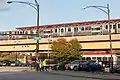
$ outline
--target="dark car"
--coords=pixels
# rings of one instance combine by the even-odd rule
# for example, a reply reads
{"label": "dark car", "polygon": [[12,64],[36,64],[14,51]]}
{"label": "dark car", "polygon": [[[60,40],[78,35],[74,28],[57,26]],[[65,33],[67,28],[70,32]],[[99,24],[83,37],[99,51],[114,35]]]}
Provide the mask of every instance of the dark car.
{"label": "dark car", "polygon": [[71,62],[69,61],[63,61],[65,62],[60,62],[52,67],[54,68],[52,69],[57,70],[65,70],[65,68],[66,70],[65,65]]}
{"label": "dark car", "polygon": [[102,66],[97,63],[93,61],[89,61],[87,62],[86,62],[79,64],[79,70],[92,71],[102,71]]}

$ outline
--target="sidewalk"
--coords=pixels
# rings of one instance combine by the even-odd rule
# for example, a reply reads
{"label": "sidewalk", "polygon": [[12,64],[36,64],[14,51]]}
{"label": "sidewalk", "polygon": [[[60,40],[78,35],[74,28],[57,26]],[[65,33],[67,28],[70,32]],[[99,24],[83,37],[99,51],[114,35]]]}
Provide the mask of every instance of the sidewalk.
{"label": "sidewalk", "polygon": [[78,71],[80,72],[68,71],[52,71],[50,72],[46,72],[49,74],[59,75],[66,76],[79,77],[84,78],[97,79],[110,80],[120,80],[120,74],[115,74],[105,73],[101,74],[103,73],[94,73],[88,72],[84,72],[80,71],[82,72]]}
{"label": "sidewalk", "polygon": [[30,69],[30,67],[0,67],[0,72],[11,71],[29,71]]}

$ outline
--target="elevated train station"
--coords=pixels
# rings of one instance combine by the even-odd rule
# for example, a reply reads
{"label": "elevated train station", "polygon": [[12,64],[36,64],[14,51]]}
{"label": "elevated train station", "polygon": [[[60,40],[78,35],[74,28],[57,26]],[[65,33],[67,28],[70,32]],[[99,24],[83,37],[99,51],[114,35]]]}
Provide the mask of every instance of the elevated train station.
{"label": "elevated train station", "polygon": [[[83,56],[86,59],[98,59],[98,58],[102,60],[103,58],[107,58],[105,59],[109,60],[111,56],[109,43],[110,45],[108,31],[109,30],[108,21],[106,20],[99,20],[95,21],[77,22],[70,23],[58,24],[47,25],[39,26],[40,35],[39,36],[43,38],[39,41],[39,53],[42,55],[48,55],[48,53],[52,51],[50,47],[50,46],[52,42],[52,41],[56,40],[61,37],[66,39],[68,41],[72,39],[77,38],[82,46]],[[36,45],[36,41],[33,39],[36,35],[36,26],[33,26],[29,27],[24,27],[16,28],[16,30],[12,31],[7,31],[2,34],[4,32],[0,32],[0,35],[5,36],[6,39],[1,39],[0,42],[0,52],[3,53],[8,52],[13,53],[11,52],[26,53],[30,53],[34,54],[35,53]],[[115,54],[117,53],[115,52],[120,50],[120,19],[112,19],[111,22],[111,26],[110,26],[112,33],[112,43],[113,53],[112,53],[114,61],[115,61],[119,59],[119,54]],[[48,44],[49,42],[50,44]]]}

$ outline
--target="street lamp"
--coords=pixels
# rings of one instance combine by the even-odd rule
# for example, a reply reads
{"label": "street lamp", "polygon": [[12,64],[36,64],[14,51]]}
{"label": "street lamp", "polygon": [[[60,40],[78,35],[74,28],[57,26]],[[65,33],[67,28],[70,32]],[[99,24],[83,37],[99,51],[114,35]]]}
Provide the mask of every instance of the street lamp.
{"label": "street lamp", "polygon": [[[109,4],[106,5],[108,6],[87,6],[82,9],[92,8],[90,7],[92,7],[100,10],[107,14],[108,19],[109,31],[109,37],[110,45],[109,43],[110,47],[111,59],[111,68],[113,71],[113,62],[112,49],[112,43],[111,36],[111,32],[110,19],[110,11]],[[103,10],[106,9],[108,10]]]}
{"label": "street lamp", "polygon": [[50,43],[52,42],[51,36],[52,36],[50,32],[50,35],[48,37],[48,53],[49,65],[49,70],[51,70],[50,61],[50,49],[49,51],[50,47]]}
{"label": "street lamp", "polygon": [[[26,2],[18,1],[10,1],[6,2],[9,4],[14,3],[20,3],[28,5],[34,8],[37,12],[37,19],[36,17],[37,21],[37,25],[36,36],[39,37],[39,3],[36,1],[38,0],[34,0],[35,3]],[[37,40],[36,46],[36,50],[35,51],[37,55],[39,51],[39,40]],[[37,57],[38,59],[38,54]]]}

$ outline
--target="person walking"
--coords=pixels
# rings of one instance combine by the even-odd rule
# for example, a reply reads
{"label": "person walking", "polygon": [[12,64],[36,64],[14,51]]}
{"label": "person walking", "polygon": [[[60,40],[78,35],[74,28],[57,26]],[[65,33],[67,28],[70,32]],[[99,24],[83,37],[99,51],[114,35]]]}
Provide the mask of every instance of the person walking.
{"label": "person walking", "polygon": [[46,66],[46,58],[42,63],[42,71],[47,71]]}
{"label": "person walking", "polygon": [[42,61],[40,59],[39,64],[39,70],[41,73],[42,69]]}
{"label": "person walking", "polygon": [[38,59],[36,62],[36,71],[39,71],[40,66],[39,68],[39,63],[40,63]]}

